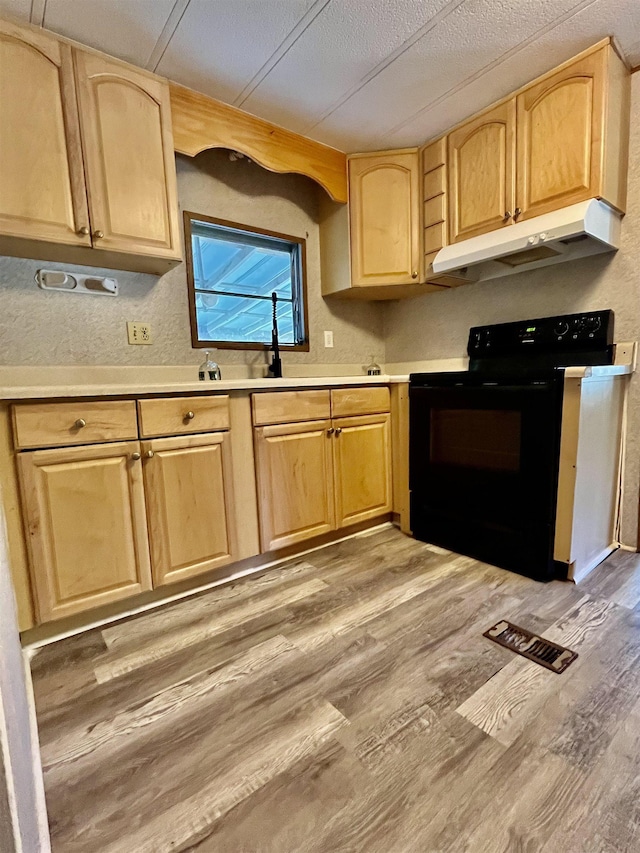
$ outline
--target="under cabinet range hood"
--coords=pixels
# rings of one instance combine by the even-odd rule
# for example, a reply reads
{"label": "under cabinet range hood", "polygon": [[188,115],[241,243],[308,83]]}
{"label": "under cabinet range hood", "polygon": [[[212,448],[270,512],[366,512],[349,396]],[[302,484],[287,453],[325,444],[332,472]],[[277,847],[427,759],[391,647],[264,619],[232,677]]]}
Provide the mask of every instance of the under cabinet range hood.
{"label": "under cabinet range hood", "polygon": [[433,262],[433,274],[455,274],[471,282],[489,279],[615,250],[619,247],[621,215],[599,199],[592,199],[444,247],[438,253]]}

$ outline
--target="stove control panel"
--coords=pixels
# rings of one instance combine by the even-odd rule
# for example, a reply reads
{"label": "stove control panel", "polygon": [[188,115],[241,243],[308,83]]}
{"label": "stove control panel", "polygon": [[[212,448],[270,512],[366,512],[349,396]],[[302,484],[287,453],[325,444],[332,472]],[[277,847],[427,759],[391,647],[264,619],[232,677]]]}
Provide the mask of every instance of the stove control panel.
{"label": "stove control panel", "polygon": [[[541,318],[516,322],[474,327],[469,331],[468,354],[473,359],[503,358],[511,356],[556,355],[558,364],[599,363],[609,363],[611,357],[614,331],[614,314],[612,310],[605,310]],[[563,353],[568,359],[565,363],[561,360]],[[584,356],[585,360],[580,362],[579,355]]]}

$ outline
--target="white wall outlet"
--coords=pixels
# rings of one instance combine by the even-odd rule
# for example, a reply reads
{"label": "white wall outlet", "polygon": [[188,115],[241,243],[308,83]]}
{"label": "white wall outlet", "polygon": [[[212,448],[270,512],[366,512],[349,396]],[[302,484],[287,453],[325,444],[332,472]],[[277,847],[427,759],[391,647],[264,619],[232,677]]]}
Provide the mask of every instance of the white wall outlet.
{"label": "white wall outlet", "polygon": [[134,345],[149,345],[153,343],[151,328],[150,324],[142,322],[130,321],[127,324],[128,343]]}
{"label": "white wall outlet", "polygon": [[324,333],[324,344],[325,348],[334,348],[333,331],[329,331],[325,330]]}

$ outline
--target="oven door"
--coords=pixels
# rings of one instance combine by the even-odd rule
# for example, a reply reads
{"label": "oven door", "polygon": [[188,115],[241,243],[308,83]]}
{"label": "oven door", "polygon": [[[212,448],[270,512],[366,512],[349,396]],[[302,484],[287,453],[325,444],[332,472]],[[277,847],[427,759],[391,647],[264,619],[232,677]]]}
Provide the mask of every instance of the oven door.
{"label": "oven door", "polygon": [[443,379],[444,386],[427,382],[410,386],[410,460],[411,524],[414,535],[418,538],[539,579],[550,579],[554,572],[553,555],[562,395],[562,377],[513,382],[484,380],[469,374],[462,381],[454,383],[451,378]]}

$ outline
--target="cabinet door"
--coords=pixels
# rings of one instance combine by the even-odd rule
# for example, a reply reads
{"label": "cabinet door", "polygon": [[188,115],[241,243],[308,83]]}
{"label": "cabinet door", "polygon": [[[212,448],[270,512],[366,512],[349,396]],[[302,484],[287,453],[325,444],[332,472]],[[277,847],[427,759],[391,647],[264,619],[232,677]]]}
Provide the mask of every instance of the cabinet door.
{"label": "cabinet door", "polygon": [[[45,34],[0,21],[0,235],[5,238],[16,237],[59,243],[90,246],[89,223],[70,48]],[[4,240],[1,248],[8,252],[12,247]]]}
{"label": "cabinet door", "polygon": [[420,273],[420,196],[419,156],[417,151],[409,151],[349,159],[349,200],[352,286],[407,284],[418,282]]}
{"label": "cabinet door", "polygon": [[334,419],[335,430],[333,445],[334,457],[336,513],[336,526],[339,528],[391,512],[392,506],[391,452],[390,433],[390,414]]}
{"label": "cabinet door", "polygon": [[520,219],[530,218],[599,195],[601,191],[602,163],[604,139],[604,115],[606,52],[602,50],[579,61],[526,90],[517,99],[517,203],[521,210]]}
{"label": "cabinet door", "polygon": [[122,442],[95,446],[25,452],[18,455],[25,519],[29,537],[34,592],[40,621],[58,618],[121,599],[151,588],[151,580],[139,442]]}
{"label": "cabinet door", "polygon": [[261,537],[261,544],[263,551],[284,547],[327,532],[334,528],[333,477],[331,420],[263,427],[254,429]]}
{"label": "cabinet door", "polygon": [[233,508],[229,432],[221,432],[186,437],[159,439],[143,443],[144,478],[154,586],[183,580],[226,564],[236,559],[236,538]]}
{"label": "cabinet door", "polygon": [[171,258],[180,257],[175,170],[168,83],[106,57],[75,50],[74,57],[79,101],[80,119],[94,247],[104,249]]}
{"label": "cabinet door", "polygon": [[515,172],[515,101],[511,100],[462,125],[448,136],[449,189],[448,198],[449,226],[449,243],[457,242],[513,224]]}

